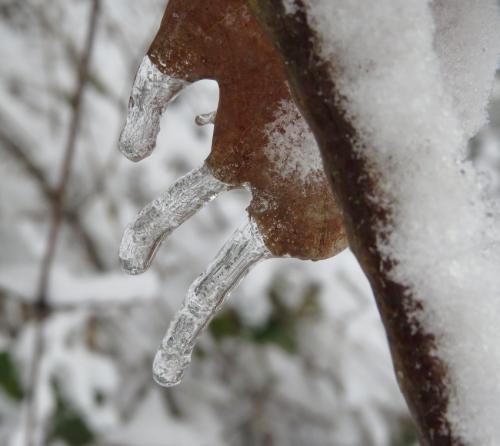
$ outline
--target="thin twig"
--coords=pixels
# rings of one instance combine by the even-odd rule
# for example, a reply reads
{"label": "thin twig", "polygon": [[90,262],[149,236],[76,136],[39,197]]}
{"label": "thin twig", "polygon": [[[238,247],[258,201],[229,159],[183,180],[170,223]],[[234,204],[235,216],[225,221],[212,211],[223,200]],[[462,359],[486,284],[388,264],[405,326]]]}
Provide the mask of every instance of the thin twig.
{"label": "thin twig", "polygon": [[[54,191],[48,181],[44,172],[41,167],[28,156],[25,150],[21,148],[21,145],[2,129],[0,129],[0,141],[2,144],[2,148],[14,159],[19,163],[40,188],[43,194],[51,202],[54,196]],[[2,120],[3,122],[3,115]]]}
{"label": "thin twig", "polygon": [[[55,198],[56,192],[49,182],[43,169],[28,156],[26,149],[23,149],[29,144],[21,144],[0,128],[0,140],[2,147],[7,153],[10,156],[18,162],[36,183],[39,187],[45,199],[52,205]],[[74,233],[78,235],[80,238],[89,260],[97,271],[103,271],[106,269],[105,264],[101,258],[95,242],[85,229],[82,222],[78,211],[81,207],[70,209],[63,205],[62,210],[63,218],[73,229]]]}
{"label": "thin twig", "polygon": [[80,63],[77,89],[75,94],[73,114],[61,169],[59,182],[56,188],[52,206],[52,213],[51,224],[46,252],[42,260],[42,265],[40,277],[40,281],[38,287],[37,300],[45,305],[47,298],[47,290],[57,242],[58,234],[62,218],[62,212],[65,193],[69,178],[70,178],[72,165],[75,153],[77,135],[80,127],[83,95],[88,78],[88,67],[94,40],[96,23],[99,6],[99,0],[92,0],[92,10],[90,18],[90,22],[85,49]]}
{"label": "thin twig", "polygon": [[97,20],[99,12],[100,0],[92,0],[91,10],[84,51],[78,67],[78,80],[74,98],[74,106],[67,141],[64,152],[64,156],[60,171],[59,181],[52,200],[52,212],[48,240],[45,254],[42,259],[40,277],[35,298],[37,313],[34,320],[35,328],[35,341],[29,379],[29,390],[27,395],[26,434],[26,446],[35,446],[37,435],[36,390],[39,384],[41,360],[44,352],[44,322],[47,316],[48,299],[47,292],[56,250],[58,237],[63,215],[63,207],[66,189],[71,173],[71,169],[75,153],[77,136],[80,128],[83,101],[83,97],[89,74],[89,64],[95,39]]}

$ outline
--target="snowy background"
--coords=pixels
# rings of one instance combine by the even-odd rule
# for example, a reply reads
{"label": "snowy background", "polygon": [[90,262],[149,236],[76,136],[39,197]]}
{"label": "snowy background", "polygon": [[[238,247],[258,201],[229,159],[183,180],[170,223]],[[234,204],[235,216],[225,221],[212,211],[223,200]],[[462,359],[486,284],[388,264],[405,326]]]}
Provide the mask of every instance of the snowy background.
{"label": "snowy background", "polygon": [[[151,270],[142,276],[128,277],[119,269],[117,252],[123,229],[144,205],[156,197],[181,175],[201,165],[210,150],[211,128],[195,126],[194,116],[216,109],[218,91],[215,82],[203,81],[188,88],[167,111],[155,154],[137,165],[125,159],[116,148],[135,72],[161,19],[165,0],[101,0],[89,78],[85,84],[82,121],[77,138],[76,155],[67,191],[55,261],[50,274],[49,293],[50,313],[43,323],[43,349],[37,348],[32,312],[49,231],[50,208],[74,108],[78,65],[88,26],[90,0],[0,0],[0,340],[0,445],[26,445],[27,433],[34,433],[47,445],[141,446],[303,445],[320,446],[415,446],[413,428],[393,375],[383,330],[367,283],[351,253],[347,251],[332,259],[316,263],[291,260],[268,260],[258,266],[232,295],[227,309],[216,318],[202,338],[183,384],[167,391],[153,384],[150,367],[158,344],[192,280],[201,273],[229,235],[244,221],[249,196],[241,191],[227,192],[175,232],[162,247]],[[495,194],[500,192],[500,82],[490,107],[492,124],[472,141],[470,154],[484,173],[484,180]],[[28,392],[33,379],[29,372],[35,357],[41,360],[33,399]]]}

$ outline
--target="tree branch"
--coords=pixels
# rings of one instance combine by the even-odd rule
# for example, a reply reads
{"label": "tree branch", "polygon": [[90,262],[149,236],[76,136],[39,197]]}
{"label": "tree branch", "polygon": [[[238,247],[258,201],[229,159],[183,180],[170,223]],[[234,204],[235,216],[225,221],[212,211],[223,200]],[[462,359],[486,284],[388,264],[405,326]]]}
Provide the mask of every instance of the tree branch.
{"label": "tree branch", "polygon": [[[51,207],[56,197],[56,191],[50,184],[43,169],[27,155],[28,151],[23,148],[28,144],[22,144],[17,141],[3,129],[0,129],[0,141],[4,150],[23,167],[26,172],[35,182],[40,189],[44,197]],[[99,254],[99,251],[94,241],[85,228],[80,218],[78,209],[69,209],[63,205],[62,212],[64,220],[71,226],[73,230],[80,238],[89,260],[97,271],[105,271],[105,265]]]}
{"label": "tree branch", "polygon": [[446,367],[433,353],[435,342],[433,335],[426,333],[412,315],[422,304],[401,284],[391,280],[390,273],[393,265],[383,258],[377,247],[377,227],[389,218],[388,210],[371,199],[378,191],[377,179],[353,148],[357,138],[356,131],[339,105],[340,96],[326,61],[321,58],[317,46],[318,38],[309,26],[303,0],[295,0],[296,13],[286,15],[281,0],[247,0],[254,12],[272,38],[284,60],[293,92],[299,107],[314,133],[321,150],[334,193],[344,212],[345,223],[351,248],[356,256],[369,280],[386,330],[398,381],[416,423],[422,445],[457,446],[462,444],[453,433],[445,415],[448,402],[448,391],[446,385]]}

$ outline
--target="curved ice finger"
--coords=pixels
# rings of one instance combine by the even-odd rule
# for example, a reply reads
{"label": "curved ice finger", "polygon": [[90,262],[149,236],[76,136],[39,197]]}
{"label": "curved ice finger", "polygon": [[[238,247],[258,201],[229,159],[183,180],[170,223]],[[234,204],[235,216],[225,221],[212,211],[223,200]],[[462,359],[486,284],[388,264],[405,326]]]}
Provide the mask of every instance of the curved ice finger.
{"label": "curved ice finger", "polygon": [[217,112],[213,110],[213,112],[201,114],[197,115],[195,119],[195,123],[200,126],[203,126],[209,124],[214,124]]}
{"label": "curved ice finger", "polygon": [[220,193],[231,189],[231,186],[218,180],[212,176],[208,167],[204,164],[201,168],[193,170],[179,179],[164,193],[140,211],[136,220],[126,228],[120,245],[119,256],[123,269],[130,274],[138,274],[145,271],[149,266],[159,245],[164,238]]}
{"label": "curved ice finger", "polygon": [[153,365],[153,373],[155,381],[160,385],[168,387],[178,384],[190,362],[192,353],[197,339],[203,329],[210,321],[223,304],[225,299],[258,261],[271,256],[254,221],[250,220],[245,226],[235,231],[232,237],[226,243],[206,271],[195,280],[189,289],[182,308],[175,317],[155,357]]}
{"label": "curved ice finger", "polygon": [[160,126],[160,118],[168,103],[173,100],[180,91],[190,83],[188,82],[162,73],[152,62],[149,56],[145,56],[137,72],[131,94],[126,122],[119,141],[119,149],[126,157],[134,161],[138,161],[150,155],[155,145]]}

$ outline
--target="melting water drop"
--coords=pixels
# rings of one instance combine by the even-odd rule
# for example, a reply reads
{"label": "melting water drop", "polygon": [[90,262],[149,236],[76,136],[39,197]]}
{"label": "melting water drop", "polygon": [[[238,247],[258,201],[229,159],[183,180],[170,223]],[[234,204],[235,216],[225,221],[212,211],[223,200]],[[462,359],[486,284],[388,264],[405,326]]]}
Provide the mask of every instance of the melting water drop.
{"label": "melting water drop", "polygon": [[119,255],[122,267],[128,274],[138,274],[144,272],[150,265],[156,251],[165,237],[169,235],[185,221],[193,215],[202,207],[222,192],[229,190],[233,187],[216,179],[207,166],[203,164],[201,168],[193,170],[179,179],[164,193],[141,210],[136,220],[125,229],[120,248]]}
{"label": "melting water drop", "polygon": [[203,126],[209,124],[214,124],[215,122],[216,117],[217,113],[218,112],[214,111],[213,112],[201,114],[197,115],[195,119],[195,123],[200,126]]}
{"label": "melting water drop", "polygon": [[196,341],[200,334],[221,307],[230,293],[240,282],[257,262],[263,259],[272,257],[265,244],[257,226],[251,219],[245,226],[235,231],[232,237],[226,243],[206,271],[195,280],[189,289],[182,308],[175,317],[169,328],[155,357],[153,365],[153,373],[155,381],[162,386],[169,387],[180,383],[184,373],[189,364]]}
{"label": "melting water drop", "polygon": [[150,155],[155,145],[160,126],[160,118],[166,107],[189,82],[162,73],[152,62],[149,57],[145,56],[137,72],[131,95],[126,123],[120,137],[119,146],[121,152],[128,158],[134,161],[138,161]]}

